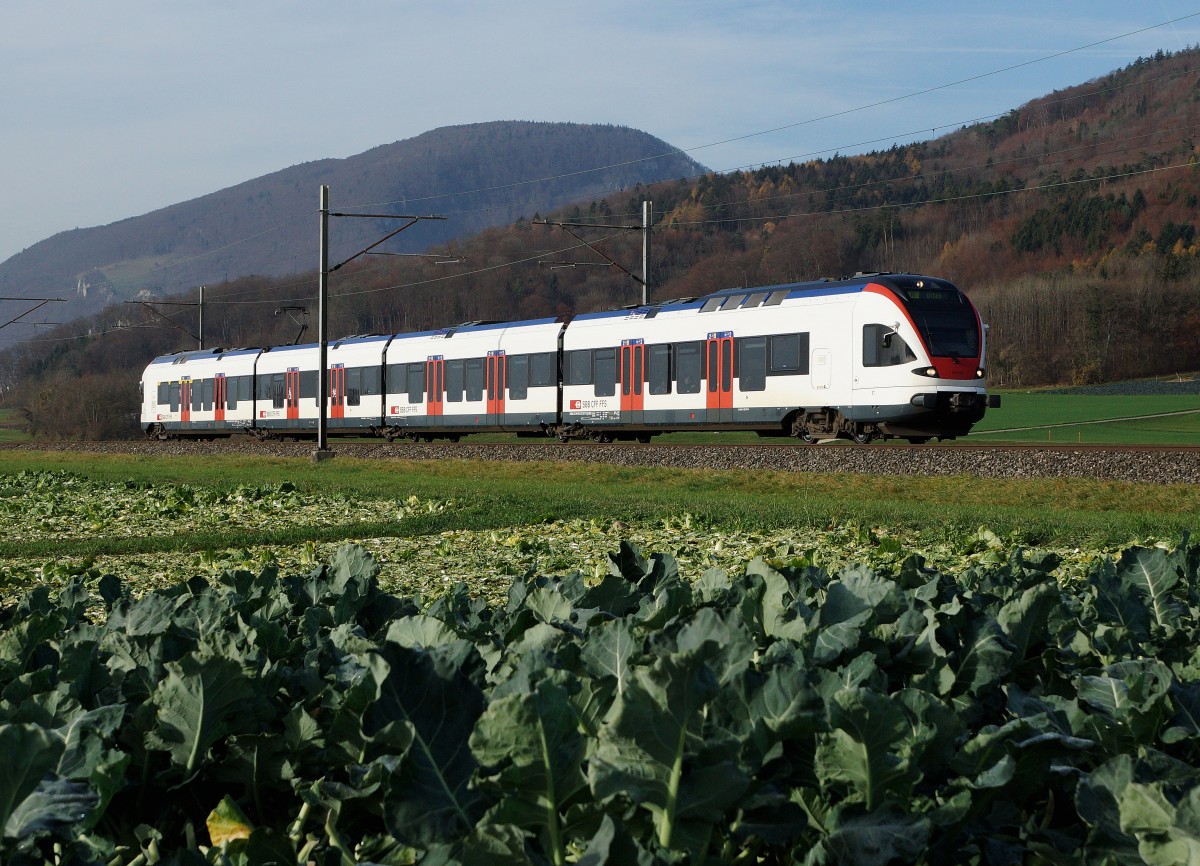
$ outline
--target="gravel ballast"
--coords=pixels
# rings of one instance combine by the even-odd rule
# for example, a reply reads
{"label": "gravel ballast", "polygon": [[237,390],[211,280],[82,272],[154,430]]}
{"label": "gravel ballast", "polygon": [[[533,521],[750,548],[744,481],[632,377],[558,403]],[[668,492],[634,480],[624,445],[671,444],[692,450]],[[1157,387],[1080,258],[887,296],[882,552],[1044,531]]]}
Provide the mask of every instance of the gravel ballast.
{"label": "gravel ballast", "polygon": [[[365,459],[432,460],[580,461],[632,466],[652,466],[692,469],[788,471],[792,472],[943,476],[963,475],[990,478],[1042,478],[1069,477],[1166,484],[1200,484],[1200,449],[1122,449],[1114,448],[942,446],[899,447],[842,445],[682,446],[577,443],[489,444],[341,443],[331,439],[330,450],[336,455]],[[164,456],[201,456],[207,454],[238,454],[311,460],[315,443],[270,442],[236,439],[216,442],[158,441],[11,443],[0,446],[8,450],[63,451]]]}

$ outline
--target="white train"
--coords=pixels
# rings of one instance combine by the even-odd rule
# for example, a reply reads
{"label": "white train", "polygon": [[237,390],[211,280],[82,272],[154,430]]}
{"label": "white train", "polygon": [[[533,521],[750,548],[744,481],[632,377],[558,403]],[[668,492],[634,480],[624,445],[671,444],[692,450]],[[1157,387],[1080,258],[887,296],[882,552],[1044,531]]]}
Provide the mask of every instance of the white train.
{"label": "white train", "polygon": [[[765,436],[792,436],[808,442],[841,437],[863,444],[881,436],[919,443],[965,435],[1000,398],[985,393],[985,327],[969,298],[944,279],[908,274],[868,274],[845,279],[727,290],[701,297],[566,318],[498,323],[477,322],[427,332],[345,338],[328,344],[327,434],[455,440],[469,433],[498,431],[557,437],[648,441],[656,433],[689,430],[754,430]],[[318,344],[264,348],[190,351],[155,358],[142,377],[141,426],[151,438],[214,437],[240,432],[266,437],[312,437],[318,432]]]}

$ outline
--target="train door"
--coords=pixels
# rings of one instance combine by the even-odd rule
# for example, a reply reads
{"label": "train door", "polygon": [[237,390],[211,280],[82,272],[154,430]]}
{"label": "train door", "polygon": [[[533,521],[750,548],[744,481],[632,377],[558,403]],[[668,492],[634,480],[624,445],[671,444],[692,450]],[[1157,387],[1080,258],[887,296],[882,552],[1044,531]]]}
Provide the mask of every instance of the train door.
{"label": "train door", "polygon": [[185,378],[180,380],[180,421],[186,423],[190,423],[191,419],[192,401],[192,389],[193,383],[190,378]]}
{"label": "train door", "polygon": [[712,423],[729,423],[733,421],[732,396],[733,372],[733,332],[711,333],[706,342],[706,392],[707,422]]}
{"label": "train door", "polygon": [[297,420],[299,416],[300,390],[300,383],[301,375],[298,367],[288,368],[285,377],[285,397],[286,417],[290,420]]}
{"label": "train door", "polygon": [[426,410],[428,421],[431,425],[441,425],[444,412],[444,398],[445,394],[444,371],[445,362],[443,356],[432,356],[426,362]]}
{"label": "train door", "polygon": [[329,392],[330,404],[329,418],[334,419],[345,419],[346,393],[346,373],[344,364],[334,364],[329,371]]}
{"label": "train door", "polygon": [[503,416],[505,409],[506,365],[506,356],[504,350],[494,350],[488,352],[486,372],[487,410],[489,425],[499,425],[503,423]]}
{"label": "train door", "polygon": [[645,376],[645,347],[643,339],[622,341],[618,371],[619,380],[621,388],[620,396],[621,424],[643,424],[643,416]]}
{"label": "train door", "polygon": [[217,373],[214,382],[214,420],[217,422],[224,422],[227,402],[227,381],[224,373]]}

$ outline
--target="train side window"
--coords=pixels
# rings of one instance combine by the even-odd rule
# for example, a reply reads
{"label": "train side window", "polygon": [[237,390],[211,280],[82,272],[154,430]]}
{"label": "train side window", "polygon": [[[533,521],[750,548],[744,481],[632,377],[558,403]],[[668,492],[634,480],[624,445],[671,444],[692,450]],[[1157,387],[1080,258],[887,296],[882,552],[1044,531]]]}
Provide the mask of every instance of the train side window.
{"label": "train side window", "polygon": [[170,411],[175,412],[179,411],[180,405],[180,382],[169,382],[168,400],[170,405]]}
{"label": "train side window", "polygon": [[577,350],[567,353],[566,360],[566,385],[588,385],[593,383],[593,350]]}
{"label": "train side window", "polygon": [[745,308],[751,308],[760,306],[770,293],[762,292],[751,293],[742,306]]}
{"label": "train side window", "polygon": [[248,377],[240,376],[234,376],[232,377],[226,377],[226,388],[225,392],[226,402],[225,408],[229,410],[237,409],[239,399],[249,399],[243,398],[240,392],[243,385],[243,381]]}
{"label": "train side window", "polygon": [[214,391],[215,379],[204,379],[202,383],[202,402],[204,411],[212,411],[214,399]]}
{"label": "train side window", "polygon": [[881,324],[869,324],[863,326],[863,366],[868,367],[881,367],[894,366],[916,360],[916,356],[907,344],[892,327]]}
{"label": "train side window", "polygon": [[699,311],[703,313],[718,310],[726,299],[723,297],[715,297],[707,300]]}
{"label": "train side window", "polygon": [[408,403],[414,404],[424,402],[426,365],[423,361],[418,363],[411,363],[407,365],[407,383]]}
{"label": "train side window", "polygon": [[703,376],[703,351],[701,342],[694,341],[677,344],[675,348],[676,362],[676,377],[678,393],[699,393],[701,388],[700,383]]}
{"label": "train side window", "polygon": [[654,395],[671,393],[671,371],[670,364],[671,348],[669,344],[660,344],[648,346],[647,369],[647,380],[649,384],[649,393]]}
{"label": "train side window", "polygon": [[807,373],[808,341],[808,333],[772,335],[769,339],[769,356],[768,375],[790,375]]}
{"label": "train side window", "polygon": [[594,358],[594,396],[613,396],[616,392],[616,378],[617,368],[615,348],[595,349]]}
{"label": "train side window", "polygon": [[362,396],[372,396],[381,394],[382,387],[381,378],[381,372],[379,367],[375,365],[357,368],[360,372],[360,387]]}
{"label": "train side window", "polygon": [[159,405],[166,405],[170,400],[170,387],[169,383],[164,381],[158,384],[157,389],[156,403]]}
{"label": "train side window", "polygon": [[766,306],[770,306],[779,305],[788,295],[788,290],[781,290],[770,293],[763,305]]}
{"label": "train side window", "polygon": [[445,365],[446,400],[450,402],[462,402],[463,398],[465,381],[465,361],[461,359],[447,361]]}
{"label": "train side window", "polygon": [[485,370],[485,361],[482,357],[466,360],[466,368],[465,385],[467,401],[483,401]]}
{"label": "train side window", "polygon": [[269,395],[274,408],[283,408],[285,404],[285,397],[286,377],[284,373],[275,373],[270,375],[269,380]]}
{"label": "train side window", "polygon": [[321,404],[321,399],[319,395],[319,370],[308,370],[300,371],[300,381],[298,399],[311,398],[313,401],[313,405],[319,408]]}
{"label": "train side window", "polygon": [[766,379],[767,343],[766,337],[749,337],[738,339],[738,345],[737,372],[740,391],[765,391]]}
{"label": "train side window", "polygon": [[554,353],[538,353],[530,355],[529,386],[534,387],[540,387],[555,384],[554,377]]}
{"label": "train side window", "polygon": [[345,368],[345,399],[346,405],[355,406],[361,405],[362,383],[362,368]]}
{"label": "train side window", "polygon": [[527,398],[528,394],[530,363],[530,355],[509,355],[507,362],[506,379],[509,399],[518,400],[523,400]]}
{"label": "train side window", "polygon": [[203,408],[203,403],[202,399],[203,395],[202,380],[191,380],[191,409],[194,411],[199,411]]}

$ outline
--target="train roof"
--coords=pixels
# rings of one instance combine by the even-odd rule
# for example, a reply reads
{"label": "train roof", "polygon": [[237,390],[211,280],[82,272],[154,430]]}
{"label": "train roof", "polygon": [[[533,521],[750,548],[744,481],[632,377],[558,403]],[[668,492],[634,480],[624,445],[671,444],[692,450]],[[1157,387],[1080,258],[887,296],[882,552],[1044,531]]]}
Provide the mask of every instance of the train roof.
{"label": "train roof", "polygon": [[250,348],[233,348],[229,349],[223,348],[188,350],[156,357],[149,363],[154,364],[179,364],[194,361],[216,359],[226,357],[261,353],[264,349],[256,347]]}
{"label": "train roof", "polygon": [[[613,318],[652,318],[664,311],[689,310],[732,309],[727,299],[741,297],[740,306],[775,305],[790,297],[809,297],[859,292],[870,283],[879,283],[906,298],[910,292],[921,288],[958,289],[947,280],[918,274],[889,272],[870,272],[845,277],[757,286],[728,288],[697,297],[686,297],[604,311],[552,318],[505,321],[468,321],[455,326],[411,332],[346,336],[328,342],[334,347],[376,341],[404,340],[433,337],[449,338],[457,334],[477,333],[495,330],[577,322],[598,321]],[[161,356],[153,360],[151,364],[170,364],[202,359],[256,353],[310,350],[320,347],[315,343],[254,348],[192,350]]]}

